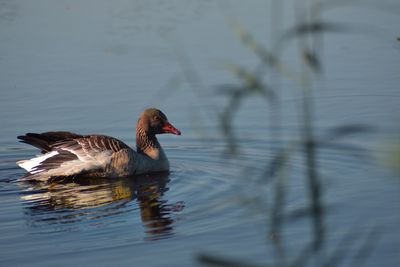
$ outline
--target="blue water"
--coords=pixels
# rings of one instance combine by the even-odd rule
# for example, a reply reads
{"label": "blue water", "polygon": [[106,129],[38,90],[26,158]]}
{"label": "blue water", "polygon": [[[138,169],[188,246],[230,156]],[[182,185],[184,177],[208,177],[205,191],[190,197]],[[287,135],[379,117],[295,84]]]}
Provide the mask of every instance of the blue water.
{"label": "blue water", "polygon": [[[249,3],[196,1],[1,1],[0,7],[0,266],[70,266],[74,264],[89,266],[188,266],[201,265],[197,259],[201,255],[214,255],[251,264],[264,264],[276,261],[276,245],[270,235],[276,180],[265,178],[264,171],[277,152],[300,138],[299,129],[302,125],[299,106],[301,88],[298,83],[277,72],[270,74],[271,87],[279,88],[280,128],[271,122],[271,107],[256,94],[243,102],[233,122],[240,153],[235,157],[227,156],[227,137],[222,134],[218,114],[227,103],[227,97],[215,92],[218,85],[241,84],[224,66],[227,61],[253,70],[259,60],[239,39],[230,25],[230,19],[236,20],[267,48],[274,34],[270,24],[273,13],[273,2],[253,1]],[[368,125],[368,131],[345,136],[318,150],[317,161],[326,212],[324,219],[325,234],[324,259],[329,258],[338,246],[344,247],[343,264],[351,263],[371,230],[376,229],[379,237],[373,240],[374,248],[365,262],[367,266],[395,266],[400,264],[400,181],[395,166],[389,164],[390,152],[400,137],[399,45],[398,32],[400,6],[394,1],[382,1],[381,5],[367,1],[330,9],[323,13],[326,20],[349,25],[346,31],[325,36],[322,51],[323,73],[312,78],[315,109],[313,124],[316,135],[322,137],[333,127],[351,124]],[[32,157],[39,151],[17,142],[16,136],[29,132],[64,130],[85,134],[96,133],[114,136],[134,147],[135,123],[140,112],[149,105],[159,107],[182,133],[182,137],[164,135],[159,138],[171,163],[171,173],[125,179],[89,181],[44,185],[19,182],[25,171],[16,166],[15,161]],[[289,214],[308,206],[308,187],[304,175],[305,165],[301,149],[295,148],[288,157],[284,183],[286,196],[283,214]],[[310,219],[293,217],[284,222],[282,236],[287,261],[296,258],[312,237]],[[286,48],[282,61],[293,70],[300,71],[297,46],[293,44]],[[281,30],[294,24],[292,3],[287,0],[282,7]],[[309,260],[308,265],[318,265],[318,261]],[[344,241],[349,232],[356,236]]]}

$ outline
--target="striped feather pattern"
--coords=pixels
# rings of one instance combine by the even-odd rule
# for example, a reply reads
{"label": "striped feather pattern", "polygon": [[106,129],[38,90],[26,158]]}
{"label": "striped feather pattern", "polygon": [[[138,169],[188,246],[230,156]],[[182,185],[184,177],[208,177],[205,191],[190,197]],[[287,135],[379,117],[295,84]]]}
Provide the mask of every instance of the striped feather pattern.
{"label": "striped feather pattern", "polygon": [[33,167],[25,178],[30,179],[40,179],[40,176],[48,175],[53,177],[56,176],[66,176],[66,174],[77,175],[86,173],[93,171],[106,170],[111,162],[115,153],[117,153],[118,159],[128,153],[118,153],[122,150],[131,150],[125,143],[115,138],[103,135],[90,135],[84,136],[66,132],[47,132],[42,134],[30,133],[18,137],[22,142],[30,144],[41,149],[43,153],[55,152],[59,152]]}
{"label": "striped feather pattern", "polygon": [[28,133],[25,135],[16,137],[20,140],[20,142],[29,144],[40,149],[42,149],[41,150],[43,154],[48,152],[51,151],[54,144],[60,141],[77,138],[80,138],[84,136],[80,135],[74,133],[63,131],[55,131],[51,132],[45,132],[40,134],[34,133]]}

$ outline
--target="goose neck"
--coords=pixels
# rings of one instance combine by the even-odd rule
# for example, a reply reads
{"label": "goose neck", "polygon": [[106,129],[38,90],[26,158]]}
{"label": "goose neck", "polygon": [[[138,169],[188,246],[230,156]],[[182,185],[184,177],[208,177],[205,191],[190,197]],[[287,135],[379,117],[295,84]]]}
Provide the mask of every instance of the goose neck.
{"label": "goose neck", "polygon": [[136,140],[137,152],[145,154],[150,151],[158,150],[160,149],[160,145],[155,135],[147,132],[140,127],[137,128],[136,136]]}

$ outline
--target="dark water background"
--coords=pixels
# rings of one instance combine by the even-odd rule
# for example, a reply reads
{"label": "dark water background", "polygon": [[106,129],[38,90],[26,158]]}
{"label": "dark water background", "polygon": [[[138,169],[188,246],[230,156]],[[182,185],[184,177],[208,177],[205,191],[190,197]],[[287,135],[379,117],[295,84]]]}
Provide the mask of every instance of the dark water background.
{"label": "dark water background", "polygon": [[[285,145],[285,141],[298,138],[298,88],[291,82],[281,80],[282,138],[276,139],[269,134],[269,110],[258,96],[247,99],[234,120],[241,149],[238,158],[227,158],[225,136],[220,134],[217,116],[213,112],[214,108],[221,110],[227,100],[214,92],[217,85],[235,83],[235,78],[221,66],[227,61],[247,67],[254,66],[258,60],[237,38],[229,25],[229,18],[235,18],[263,44],[268,46],[271,1],[228,2],[223,1],[10,1],[2,0],[0,8],[0,266],[70,266],[74,264],[89,266],[191,266],[199,264],[195,259],[198,253],[209,253],[256,263],[270,263],[274,249],[267,237],[270,212],[267,207],[274,188],[259,182],[266,163],[274,157],[273,151]],[[333,249],[350,229],[362,236],[375,226],[381,234],[366,266],[396,266],[400,264],[400,176],[387,165],[389,151],[399,139],[400,123],[400,68],[399,17],[400,5],[394,1],[358,1],[329,11],[323,17],[350,26],[346,33],[327,36],[324,40],[323,58],[324,74],[315,81],[316,89],[315,102],[317,113],[313,123],[316,132],[322,134],[331,127],[346,124],[367,124],[375,131],[344,137],[341,147],[328,147],[318,151],[318,165],[323,181],[324,201],[329,207],[326,219],[327,247]],[[18,143],[15,136],[28,132],[41,132],[51,130],[66,130],[81,133],[99,133],[114,136],[134,146],[134,125],[139,113],[147,106],[156,106],[165,112],[173,124],[183,132],[182,136],[161,136],[160,140],[171,162],[171,173],[166,175],[109,181],[74,183],[45,186],[18,183],[24,171],[16,166],[15,161],[32,157],[38,152],[29,146]],[[286,188],[289,193],[286,202],[286,209],[294,210],[305,205],[307,192],[304,176],[304,163],[300,153],[295,153],[291,158]],[[306,219],[285,225],[288,255],[295,254],[305,241],[310,239],[310,224]],[[296,49],[288,48],[283,60],[288,64],[297,65]],[[286,16],[282,27],[293,24],[292,6],[289,1],[284,7]],[[187,76],[187,70],[194,70],[196,74]]]}

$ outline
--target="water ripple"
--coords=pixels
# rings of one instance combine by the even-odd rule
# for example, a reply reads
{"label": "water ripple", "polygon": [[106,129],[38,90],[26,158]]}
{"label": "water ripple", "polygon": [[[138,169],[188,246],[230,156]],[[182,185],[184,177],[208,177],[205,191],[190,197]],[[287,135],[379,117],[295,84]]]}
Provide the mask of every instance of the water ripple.
{"label": "water ripple", "polygon": [[[90,234],[89,240],[94,244],[107,236],[122,235],[119,241],[105,246],[116,246],[128,243],[137,243],[173,237],[177,234],[189,236],[212,231],[254,221],[254,217],[243,216],[250,208],[242,203],[253,199],[267,203],[272,194],[273,187],[259,185],[265,177],[265,168],[274,157],[274,151],[279,151],[279,144],[263,147],[258,143],[250,140],[239,156],[227,159],[223,145],[211,144],[208,148],[198,143],[191,146],[166,148],[171,162],[171,172],[154,175],[126,179],[104,180],[77,180],[47,184],[19,182],[18,178],[23,175],[23,171],[14,167],[15,161],[29,157],[29,151],[7,150],[7,155],[2,154],[0,164],[0,194],[4,197],[8,197],[8,208],[23,209],[23,218],[31,235],[43,235],[67,232],[85,232]],[[291,156],[287,163],[293,174],[287,186],[294,188],[294,193],[288,199],[288,207],[294,209],[304,204],[301,200],[305,190],[303,180],[298,177],[304,170],[304,160],[299,151]],[[337,173],[340,164],[340,171],[350,173],[356,163],[351,159],[343,161],[344,157],[343,153],[332,148],[323,150],[323,154],[318,160],[323,169],[322,177],[329,176],[331,172]],[[123,233],[130,233],[126,237]]]}

